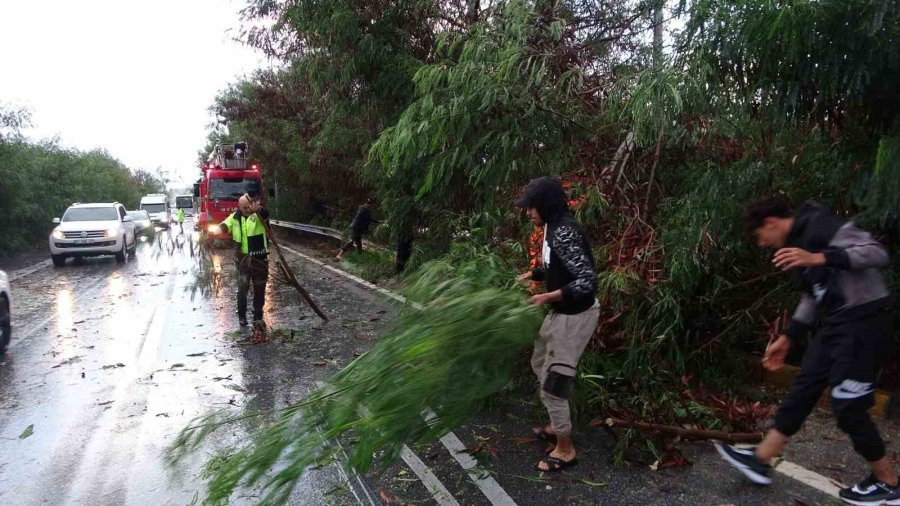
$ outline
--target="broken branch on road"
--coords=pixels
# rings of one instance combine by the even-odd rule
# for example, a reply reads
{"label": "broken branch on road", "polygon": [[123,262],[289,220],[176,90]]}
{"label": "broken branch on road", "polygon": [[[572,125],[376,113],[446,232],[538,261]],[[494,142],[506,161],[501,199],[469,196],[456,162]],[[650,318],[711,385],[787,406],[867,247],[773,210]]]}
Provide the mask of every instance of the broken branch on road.
{"label": "broken branch on road", "polygon": [[645,433],[664,434],[684,440],[718,440],[734,444],[739,443],[759,443],[762,439],[762,433],[730,433],[722,431],[689,428],[646,422],[624,420],[617,418],[594,419],[590,424],[595,427],[602,426],[614,428],[616,427],[637,429]]}

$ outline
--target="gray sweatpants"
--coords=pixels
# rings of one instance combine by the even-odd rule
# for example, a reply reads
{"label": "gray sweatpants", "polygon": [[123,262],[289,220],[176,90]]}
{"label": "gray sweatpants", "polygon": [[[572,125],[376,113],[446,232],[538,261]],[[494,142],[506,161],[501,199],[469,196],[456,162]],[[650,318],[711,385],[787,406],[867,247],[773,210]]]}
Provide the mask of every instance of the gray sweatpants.
{"label": "gray sweatpants", "polygon": [[[560,314],[552,311],[546,316],[539,332],[539,336],[535,343],[534,351],[531,361],[532,368],[538,379],[540,385],[543,385],[549,371],[575,378],[578,361],[588,343],[595,332],[599,316],[599,303],[595,302],[593,306],[581,313],[573,315]],[[567,399],[550,394],[540,389],[541,400],[548,412],[552,428],[557,435],[568,436],[572,429],[569,403]]]}

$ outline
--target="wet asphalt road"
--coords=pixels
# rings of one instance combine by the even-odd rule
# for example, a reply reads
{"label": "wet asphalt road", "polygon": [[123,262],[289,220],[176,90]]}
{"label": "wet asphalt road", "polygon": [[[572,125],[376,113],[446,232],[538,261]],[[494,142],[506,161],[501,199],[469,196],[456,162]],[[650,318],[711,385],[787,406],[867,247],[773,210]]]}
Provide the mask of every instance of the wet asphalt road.
{"label": "wet asphalt road", "polygon": [[[161,253],[153,244],[143,243],[134,258],[120,265],[112,258],[97,258],[41,270],[14,282],[14,340],[0,367],[0,504],[193,504],[204,499],[204,460],[237,445],[261,422],[255,419],[221,432],[198,455],[172,470],[163,465],[162,451],[194,416],[222,407],[238,412],[276,407],[299,399],[319,380],[325,379],[370,347],[397,308],[390,300],[294,255],[290,259],[298,278],[332,319],[323,324],[286,289],[269,284],[266,319],[277,338],[271,344],[251,345],[237,325],[231,285],[208,297],[192,297],[193,261],[184,249]],[[643,467],[616,467],[609,464],[613,442],[604,432],[584,431],[577,436],[581,464],[563,476],[543,479],[532,469],[542,450],[520,440],[542,413],[525,390],[518,396],[505,397],[471,424],[455,431],[465,446],[482,446],[481,464],[516,504],[716,504],[834,504],[833,498],[784,476],[776,476],[777,488],[762,489],[747,484],[723,465],[707,443],[683,446],[691,467],[651,471]],[[434,504],[429,493],[410,467],[399,460],[358,478],[347,475],[334,465],[310,471],[295,492],[291,504]],[[862,468],[827,416],[816,416],[799,436],[787,457],[828,476],[847,481],[860,477]],[[444,446],[437,442],[412,449],[461,505],[491,504]],[[232,497],[232,504],[250,504],[259,499],[258,491],[246,490]],[[227,281],[231,268],[230,253],[221,249],[219,260]],[[889,438],[900,433],[893,424],[885,425]],[[303,249],[303,241],[294,237],[293,247]]]}
{"label": "wet asphalt road", "polygon": [[[368,332],[349,333],[359,319],[337,319],[325,329],[311,312],[278,301],[280,297],[290,298],[270,284],[268,294],[275,309],[266,315],[271,326],[289,336],[292,328],[295,342],[252,345],[240,342],[247,336],[237,326],[231,286],[208,298],[190,296],[193,282],[192,260],[186,250],[160,254],[153,244],[142,243],[133,259],[120,265],[112,258],[92,258],[60,268],[47,268],[16,281],[14,289],[14,340],[0,367],[0,504],[188,504],[203,497],[202,459],[235,445],[253,424],[230,428],[195,459],[173,470],[165,467],[160,456],[179,430],[194,417],[215,408],[264,409],[298,399],[317,378],[324,378],[351,359]],[[310,473],[295,495],[296,504],[346,503],[349,496],[335,467]],[[348,309],[328,299],[344,297],[335,290],[318,293],[320,303],[338,311]],[[353,339],[344,349],[347,358],[329,348],[329,338],[339,335]],[[223,250],[220,255],[226,281],[231,270],[230,254]],[[255,494],[250,490],[232,502],[254,503]],[[382,308],[355,304],[357,310],[378,315]]]}

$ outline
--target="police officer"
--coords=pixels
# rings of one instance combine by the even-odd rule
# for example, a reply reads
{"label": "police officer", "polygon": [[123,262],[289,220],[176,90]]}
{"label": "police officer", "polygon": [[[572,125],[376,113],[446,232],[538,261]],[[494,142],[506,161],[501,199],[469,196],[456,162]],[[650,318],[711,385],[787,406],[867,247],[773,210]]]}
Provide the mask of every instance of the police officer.
{"label": "police officer", "polygon": [[254,326],[262,325],[266,286],[268,275],[268,240],[263,222],[269,218],[269,212],[252,199],[247,193],[239,199],[239,210],[230,215],[219,225],[223,233],[229,233],[236,244],[237,249],[236,260],[238,275],[237,309],[240,326],[246,326],[247,294],[251,282],[253,286],[253,316]]}
{"label": "police officer", "polygon": [[183,224],[185,216],[184,210],[182,208],[178,208],[176,212],[176,216],[180,229],[180,233],[184,234],[183,233]]}

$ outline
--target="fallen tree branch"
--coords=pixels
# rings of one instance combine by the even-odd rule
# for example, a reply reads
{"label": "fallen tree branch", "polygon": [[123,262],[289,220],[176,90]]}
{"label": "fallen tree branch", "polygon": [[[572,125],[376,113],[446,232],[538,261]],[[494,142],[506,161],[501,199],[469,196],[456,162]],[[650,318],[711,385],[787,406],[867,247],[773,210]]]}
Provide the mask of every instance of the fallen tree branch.
{"label": "fallen tree branch", "polygon": [[730,443],[759,443],[762,439],[762,433],[731,433],[720,431],[697,429],[691,429],[668,425],[645,422],[629,421],[616,418],[609,418],[603,419],[597,418],[589,424],[593,426],[632,428],[645,432],[655,432],[675,436],[684,440],[718,440]]}
{"label": "fallen tree branch", "polygon": [[299,283],[293,273],[284,257],[279,245],[275,239],[268,221],[262,220],[269,241],[272,245],[277,255],[280,269],[287,282],[297,290],[302,298],[322,320],[328,321],[328,318],[322,310],[317,306],[308,293]]}

